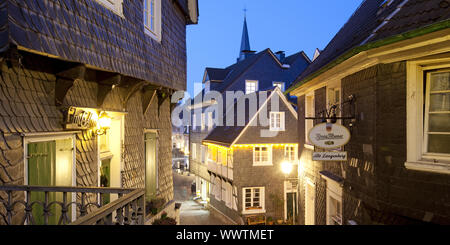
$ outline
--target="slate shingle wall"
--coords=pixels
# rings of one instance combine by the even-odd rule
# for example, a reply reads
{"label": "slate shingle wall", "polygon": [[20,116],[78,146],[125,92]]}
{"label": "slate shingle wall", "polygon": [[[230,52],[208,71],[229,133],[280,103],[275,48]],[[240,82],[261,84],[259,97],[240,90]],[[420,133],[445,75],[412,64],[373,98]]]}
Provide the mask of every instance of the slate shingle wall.
{"label": "slate shingle wall", "polygon": [[[62,114],[54,104],[55,77],[53,75],[21,68],[9,68],[3,64],[0,80],[0,184],[19,185],[24,185],[24,150],[22,133],[39,132],[57,132],[63,130],[62,123],[63,118]],[[159,176],[160,196],[168,201],[173,199],[173,190],[171,164],[171,137],[170,100],[166,100],[161,106],[159,116],[157,98],[144,117],[141,100],[141,94],[138,90],[130,99],[126,108],[128,113],[125,117],[123,188],[143,188],[145,184],[144,142],[143,137],[144,128],[159,129],[158,157],[159,163]],[[97,144],[97,138],[88,131],[84,131],[76,135],[76,178],[77,186],[97,186],[98,181]],[[97,83],[93,82],[77,80],[68,93],[63,105],[96,108]],[[116,110],[121,107],[123,99],[120,92],[122,88],[116,87],[106,98],[105,109]],[[5,209],[0,206],[0,224],[5,222]],[[14,200],[24,200],[23,194],[15,193]],[[5,199],[5,193],[0,193],[0,198]],[[15,218],[15,222],[19,222],[19,218]]]}
{"label": "slate shingle wall", "polygon": [[143,1],[123,0],[123,18],[106,8],[95,0],[7,0],[0,8],[9,16],[8,20],[1,23],[10,33],[3,32],[0,44],[2,50],[7,48],[9,42],[30,49],[62,58],[66,60],[77,62],[108,70],[179,90],[184,90],[186,86],[186,33],[185,29],[186,21],[184,14],[176,4],[168,0],[163,0],[161,9],[162,19],[162,41],[159,43],[144,33],[143,16]]}
{"label": "slate shingle wall", "polygon": [[[448,179],[448,175],[409,170],[404,167],[406,159],[406,62],[401,62],[377,65],[348,76],[342,79],[342,95],[344,99],[351,95],[356,95],[356,121],[352,130],[352,139],[344,148],[348,153],[348,161],[339,163],[311,162],[311,151],[307,149],[300,149],[301,163],[305,168],[299,175],[303,188],[300,200],[300,206],[304,211],[304,185],[305,177],[311,178],[316,184],[316,224],[325,224],[325,200],[326,182],[320,178],[319,170],[327,170],[337,175],[344,177],[343,198],[343,223],[347,224],[348,220],[353,220],[360,224],[415,224],[427,221],[439,224],[450,224],[450,214],[448,210],[450,187]],[[299,112],[299,137],[301,144],[305,133],[302,118],[303,112]],[[299,111],[304,111],[304,96],[299,98]],[[349,115],[349,107],[344,107],[343,114]],[[316,106],[321,103],[316,96]],[[349,121],[345,119],[344,124],[348,127]]]}

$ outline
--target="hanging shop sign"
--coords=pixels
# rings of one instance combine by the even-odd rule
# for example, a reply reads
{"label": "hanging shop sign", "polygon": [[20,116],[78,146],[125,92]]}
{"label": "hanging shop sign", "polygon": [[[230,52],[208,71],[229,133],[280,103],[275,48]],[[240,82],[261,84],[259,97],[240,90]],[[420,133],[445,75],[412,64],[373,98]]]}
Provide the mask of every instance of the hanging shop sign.
{"label": "hanging shop sign", "polygon": [[317,125],[311,129],[308,135],[310,142],[319,148],[328,149],[338,148],[339,147],[345,145],[349,142],[351,136],[349,130],[345,127],[339,124],[326,123],[322,123]]}
{"label": "hanging shop sign", "polygon": [[82,129],[84,130],[96,127],[98,118],[97,114],[94,112],[88,111],[81,108],[71,107],[67,110],[65,124],[66,129]]}
{"label": "hanging shop sign", "polygon": [[312,155],[312,160],[315,161],[347,161],[347,152],[313,152]]}

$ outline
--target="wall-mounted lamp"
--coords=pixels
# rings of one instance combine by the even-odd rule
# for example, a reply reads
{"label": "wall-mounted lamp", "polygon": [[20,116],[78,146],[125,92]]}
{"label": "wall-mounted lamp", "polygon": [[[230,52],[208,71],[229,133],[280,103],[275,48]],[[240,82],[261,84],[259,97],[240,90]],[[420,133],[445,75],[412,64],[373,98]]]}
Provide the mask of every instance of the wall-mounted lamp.
{"label": "wall-mounted lamp", "polygon": [[111,118],[106,112],[102,111],[99,116],[98,120],[96,133],[97,135],[101,135],[106,134],[106,131],[110,128],[111,124]]}
{"label": "wall-mounted lamp", "polygon": [[283,161],[281,164],[281,168],[282,172],[286,175],[289,175],[292,171],[293,167],[291,162],[287,161]]}

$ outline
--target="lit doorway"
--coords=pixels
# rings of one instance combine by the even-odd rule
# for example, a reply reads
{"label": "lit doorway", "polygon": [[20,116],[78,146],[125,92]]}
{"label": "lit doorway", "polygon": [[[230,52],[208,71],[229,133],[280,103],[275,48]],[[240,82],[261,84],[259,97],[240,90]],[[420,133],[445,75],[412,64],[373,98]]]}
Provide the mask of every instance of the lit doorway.
{"label": "lit doorway", "polygon": [[144,135],[145,149],[145,162],[146,174],[145,178],[146,184],[146,201],[150,201],[156,197],[158,188],[158,180],[157,147],[157,130],[146,130]]}
{"label": "lit doorway", "polygon": [[[122,150],[124,119],[123,114],[107,112],[112,118],[110,127],[102,136],[101,134],[98,138],[99,164],[98,169],[99,178],[98,183],[100,187],[116,187],[120,188],[123,186],[121,178],[122,164]],[[118,198],[118,194],[101,194],[102,204],[103,205],[110,203]]]}

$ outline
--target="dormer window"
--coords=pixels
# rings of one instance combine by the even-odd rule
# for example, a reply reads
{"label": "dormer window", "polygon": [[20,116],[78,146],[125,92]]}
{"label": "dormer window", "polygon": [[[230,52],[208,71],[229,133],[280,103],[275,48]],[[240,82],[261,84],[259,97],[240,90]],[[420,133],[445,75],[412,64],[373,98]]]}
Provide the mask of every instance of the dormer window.
{"label": "dormer window", "polygon": [[98,2],[102,5],[115,13],[120,16],[123,17],[123,0],[97,0],[97,2]]}
{"label": "dormer window", "polygon": [[161,0],[144,0],[144,25],[145,33],[154,39],[159,42],[161,41]]}
{"label": "dormer window", "polygon": [[279,87],[282,92],[284,92],[285,88],[285,86],[284,82],[273,82],[273,86],[275,87]]}
{"label": "dormer window", "polygon": [[246,83],[245,94],[255,93],[254,92],[258,91],[258,81],[248,80],[246,80]]}

